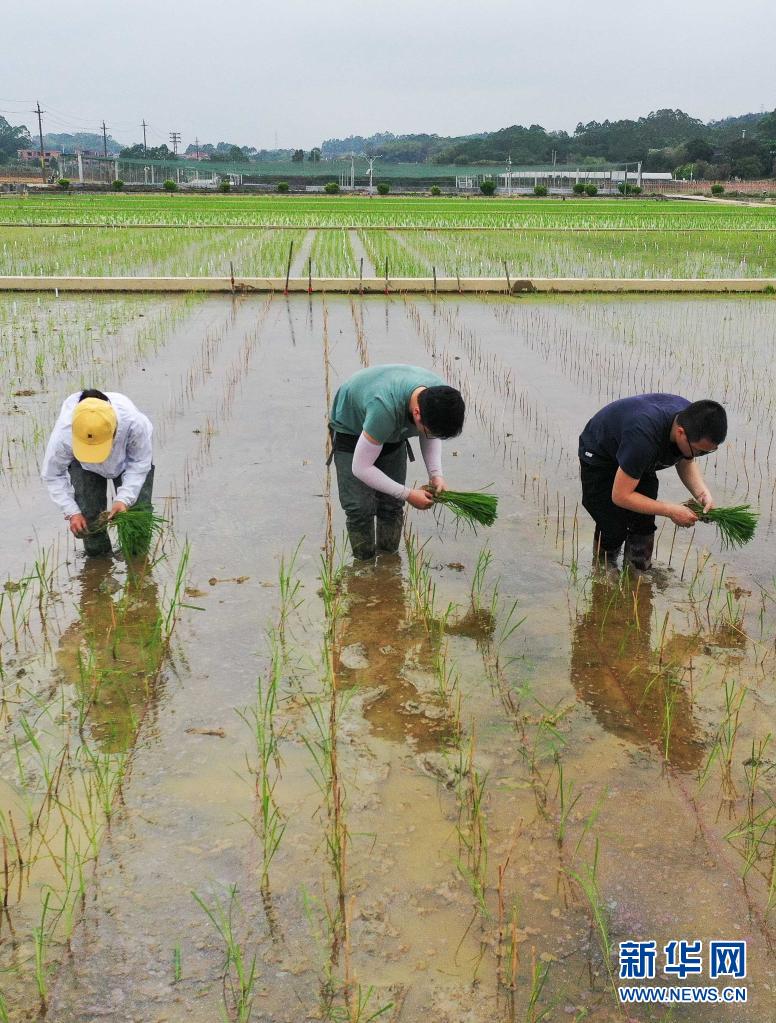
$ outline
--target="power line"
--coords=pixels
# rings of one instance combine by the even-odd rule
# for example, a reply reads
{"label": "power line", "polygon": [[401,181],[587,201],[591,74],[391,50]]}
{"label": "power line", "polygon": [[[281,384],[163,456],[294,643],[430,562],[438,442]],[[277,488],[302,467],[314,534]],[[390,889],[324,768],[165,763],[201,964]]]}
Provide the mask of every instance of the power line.
{"label": "power line", "polygon": [[173,150],[174,155],[177,155],[178,149],[177,148],[181,141],[181,133],[174,131],[169,133],[170,140],[172,144]]}

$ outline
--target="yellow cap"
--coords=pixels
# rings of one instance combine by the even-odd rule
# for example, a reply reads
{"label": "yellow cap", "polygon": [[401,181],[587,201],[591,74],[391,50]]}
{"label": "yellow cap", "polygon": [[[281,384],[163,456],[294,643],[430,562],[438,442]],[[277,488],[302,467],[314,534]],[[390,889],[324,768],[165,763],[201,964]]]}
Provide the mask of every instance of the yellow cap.
{"label": "yellow cap", "polygon": [[114,408],[104,400],[90,397],[84,399],[77,404],[73,414],[72,427],[72,447],[74,456],[79,462],[96,463],[104,462],[110,455],[117,424],[117,418]]}

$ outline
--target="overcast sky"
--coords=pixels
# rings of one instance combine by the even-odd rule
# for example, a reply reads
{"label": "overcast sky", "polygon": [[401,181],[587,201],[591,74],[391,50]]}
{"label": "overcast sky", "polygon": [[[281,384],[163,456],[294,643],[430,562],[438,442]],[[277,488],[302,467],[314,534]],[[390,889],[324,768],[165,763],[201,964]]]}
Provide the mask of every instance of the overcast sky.
{"label": "overcast sky", "polygon": [[141,119],[149,123],[148,145],[167,142],[170,130],[182,132],[184,146],[194,140],[266,147],[311,147],[328,138],[382,131],[455,135],[532,123],[572,132],[577,122],[639,116],[662,107],[676,107],[705,120],[776,107],[776,0],[545,0],[436,0],[272,0],[232,0],[220,3],[172,3],[161,0],[77,0],[73,5],[37,0],[34,5],[5,4],[0,27],[0,112],[12,123],[38,127],[30,111],[38,99],[44,111],[44,131],[97,131],[104,118],[110,133],[124,144],[142,140]]}

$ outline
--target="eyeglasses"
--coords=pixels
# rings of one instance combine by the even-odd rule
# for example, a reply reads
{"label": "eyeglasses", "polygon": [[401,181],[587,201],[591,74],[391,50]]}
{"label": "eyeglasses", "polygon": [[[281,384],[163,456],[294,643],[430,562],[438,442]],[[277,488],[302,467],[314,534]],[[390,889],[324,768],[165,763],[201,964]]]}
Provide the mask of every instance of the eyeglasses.
{"label": "eyeglasses", "polygon": [[709,452],[701,450],[696,450],[686,437],[685,438],[691,455],[682,455],[683,459],[689,461],[694,460],[697,458],[703,457],[714,452]]}

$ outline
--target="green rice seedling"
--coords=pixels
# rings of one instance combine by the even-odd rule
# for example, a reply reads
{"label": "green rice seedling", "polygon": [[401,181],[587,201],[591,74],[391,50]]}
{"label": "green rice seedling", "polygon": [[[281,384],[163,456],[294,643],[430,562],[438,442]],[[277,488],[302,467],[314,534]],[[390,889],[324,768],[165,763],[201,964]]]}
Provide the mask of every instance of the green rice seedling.
{"label": "green rice seedling", "polygon": [[280,604],[278,620],[278,629],[281,643],[285,642],[285,631],[288,617],[301,606],[302,601],[299,595],[301,588],[301,581],[296,575],[296,563],[304,538],[302,536],[287,563],[284,555],[281,556],[279,571],[279,582]]}
{"label": "green rice seedling", "polygon": [[39,924],[34,929],[35,980],[40,1002],[41,1010],[44,1014],[47,1008],[49,967],[46,961],[46,952],[48,941],[48,932],[46,921],[51,894],[51,889],[47,888],[44,895]]}
{"label": "green rice seedling", "polygon": [[557,843],[559,848],[563,847],[567,827],[570,816],[581,797],[581,793],[574,794],[574,784],[573,780],[565,782],[563,763],[557,750],[554,755],[558,779],[556,794],[559,805],[559,811],[556,835]]}
{"label": "green rice seedling", "polygon": [[727,507],[713,508],[705,513],[700,503],[691,499],[686,505],[697,515],[700,521],[714,524],[717,529],[720,541],[723,549],[732,549],[745,545],[753,538],[760,515],[752,510],[749,504]]}
{"label": "green rice seedling", "polygon": [[178,984],[182,978],[182,968],[181,947],[179,943],[174,946],[173,953],[173,983]]}
{"label": "green rice seedling", "polygon": [[408,567],[409,595],[413,613],[424,622],[427,630],[430,634],[435,628],[435,603],[436,589],[429,571],[429,557],[425,550],[425,543],[419,544],[416,534],[409,528],[405,533],[405,545]]}
{"label": "green rice seedling", "polygon": [[476,529],[477,525],[491,526],[496,521],[498,500],[496,495],[480,491],[470,492],[461,492],[445,490],[434,494],[434,502],[450,510],[457,520],[471,526]]}
{"label": "green rice seedling", "polygon": [[740,725],[740,714],[749,689],[743,684],[739,686],[732,680],[723,680],[725,712],[716,732],[708,757],[699,777],[699,783],[702,788],[715,761],[719,761],[722,778],[723,791],[729,799],[735,798],[736,791],[732,775],[734,749]]}
{"label": "green rice seedling", "polygon": [[536,949],[532,945],[531,954],[531,983],[525,1017],[526,1023],[538,1023],[549,1018],[555,1007],[550,1005],[541,1010],[538,1004],[549,974],[551,963],[537,962],[536,955]]}
{"label": "green rice seedling", "polygon": [[106,515],[101,516],[97,523],[90,530],[91,534],[103,532],[109,528],[115,528],[117,542],[122,553],[128,560],[147,554],[154,536],[159,536],[167,523],[165,519],[154,514],[151,505],[137,504],[109,519]]}
{"label": "green rice seedling", "polygon": [[764,881],[766,888],[766,914],[770,913],[776,900],[776,801],[770,792],[762,791],[767,804],[761,811],[753,814],[748,812],[747,817],[728,833],[724,838],[735,847],[744,860],[742,878],[746,879],[753,869]]}
{"label": "green rice seedling", "polygon": [[251,730],[254,738],[256,763],[247,762],[249,770],[255,779],[255,791],[261,824],[258,828],[250,822],[262,839],[262,872],[261,885],[262,891],[269,891],[269,868],[281,842],[286,826],[275,799],[274,792],[280,768],[279,745],[274,722],[283,667],[283,657],[280,642],[275,631],[271,630],[268,635],[270,651],[270,666],[266,683],[259,677],[257,684],[256,699],[253,706],[236,712]]}
{"label": "green rice seedling", "polygon": [[470,739],[468,750],[459,749],[459,762],[457,771],[459,812],[457,828],[459,845],[465,852],[466,862],[459,856],[457,866],[460,874],[468,884],[474,898],[475,904],[483,919],[488,920],[492,917],[486,901],[487,887],[488,843],[487,820],[484,811],[484,800],[488,775],[478,771],[474,764],[474,735]]}
{"label": "green rice seedling", "polygon": [[[569,872],[569,877],[578,884],[586,899],[589,907],[591,932],[596,934],[612,992],[617,996],[616,981],[612,967],[612,957],[613,945],[610,933],[608,913],[600,893],[597,876],[599,851],[599,843],[596,837],[594,855],[592,864],[585,864],[583,872]],[[592,963],[591,965],[591,982],[592,980]]]}
{"label": "green rice seedling", "polygon": [[[485,545],[479,552],[471,587],[471,604],[474,611],[477,612],[483,608],[482,599],[482,594],[487,573],[492,564],[493,558],[493,553],[489,546]],[[494,595],[497,594],[498,584],[494,588]]]}
{"label": "green rice seedling", "polygon": [[370,1023],[384,1015],[392,1009],[395,1004],[391,1001],[377,1008],[373,1007],[375,992],[373,985],[365,988],[361,984],[357,984],[347,1000],[347,1004],[343,1006],[329,1006],[326,1017],[334,1023]]}
{"label": "green rice seedling", "polygon": [[245,949],[235,934],[234,912],[237,901],[237,884],[228,887],[228,902],[225,906],[217,896],[212,908],[196,892],[192,891],[192,896],[211,922],[224,943],[225,953],[225,960],[223,968],[223,990],[226,1018],[241,1023],[248,1023],[251,1017],[257,976],[257,957],[255,953],[248,960]]}

